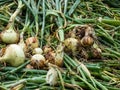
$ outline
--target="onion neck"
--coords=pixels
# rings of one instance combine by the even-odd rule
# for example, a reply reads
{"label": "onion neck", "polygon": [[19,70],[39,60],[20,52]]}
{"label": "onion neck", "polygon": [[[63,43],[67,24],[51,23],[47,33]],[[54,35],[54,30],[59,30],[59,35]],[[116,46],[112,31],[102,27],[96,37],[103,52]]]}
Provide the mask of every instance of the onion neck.
{"label": "onion neck", "polygon": [[10,28],[12,26],[13,27],[14,26],[14,22],[16,17],[19,13],[21,9],[23,6],[22,1],[20,0],[18,2],[18,6],[16,10],[12,15],[9,20],[9,22],[6,28],[6,30]]}
{"label": "onion neck", "polygon": [[24,33],[22,31],[20,35],[20,40],[19,44],[22,43],[24,43],[24,41],[23,37]]}

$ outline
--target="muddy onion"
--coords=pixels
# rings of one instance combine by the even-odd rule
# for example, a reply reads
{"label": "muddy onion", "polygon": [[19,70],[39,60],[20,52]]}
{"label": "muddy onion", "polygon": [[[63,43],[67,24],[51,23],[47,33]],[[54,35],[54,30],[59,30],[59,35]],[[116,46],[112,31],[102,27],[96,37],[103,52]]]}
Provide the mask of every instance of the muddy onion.
{"label": "muddy onion", "polygon": [[12,44],[7,47],[6,48],[4,53],[2,57],[0,57],[0,61],[8,63],[12,66],[18,66],[24,63],[25,59],[25,55],[23,50],[19,45],[15,44]]}
{"label": "muddy onion", "polygon": [[36,69],[43,68],[45,65],[45,57],[43,55],[39,54],[36,54],[31,57],[31,62],[30,63],[33,67],[34,68],[38,68]]}

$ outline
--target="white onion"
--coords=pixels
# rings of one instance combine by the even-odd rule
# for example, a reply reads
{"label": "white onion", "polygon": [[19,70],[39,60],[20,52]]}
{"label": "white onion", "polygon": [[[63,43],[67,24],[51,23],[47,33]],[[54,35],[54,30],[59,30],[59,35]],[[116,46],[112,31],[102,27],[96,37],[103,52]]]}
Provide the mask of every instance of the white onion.
{"label": "white onion", "polygon": [[12,26],[10,28],[6,30],[1,32],[0,39],[1,37],[2,42],[9,44],[13,44],[18,42],[19,40],[19,34],[15,31],[14,30]]}
{"label": "white onion", "polygon": [[39,54],[36,54],[32,56],[31,59],[31,63],[30,64],[35,68],[40,69],[38,68],[43,68],[45,65],[45,57],[43,55]]}
{"label": "white onion", "polygon": [[43,52],[44,51],[40,48],[36,48],[33,50],[33,54],[42,54]]}
{"label": "white onion", "polygon": [[7,46],[4,54],[1,58],[0,56],[0,61],[8,63],[12,66],[18,66],[24,63],[25,59],[25,55],[23,50],[19,45],[15,44],[10,44],[8,47]]}

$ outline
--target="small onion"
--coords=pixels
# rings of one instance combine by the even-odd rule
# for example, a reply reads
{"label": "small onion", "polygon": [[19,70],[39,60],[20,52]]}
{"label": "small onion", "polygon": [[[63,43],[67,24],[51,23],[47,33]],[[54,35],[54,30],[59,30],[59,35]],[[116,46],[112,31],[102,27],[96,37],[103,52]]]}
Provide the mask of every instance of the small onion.
{"label": "small onion", "polygon": [[42,54],[43,52],[44,51],[40,48],[35,48],[32,53],[33,54]]}
{"label": "small onion", "polygon": [[37,69],[42,68],[45,66],[45,57],[42,55],[40,54],[36,54],[31,57],[31,62],[30,63],[33,67]]}
{"label": "small onion", "polygon": [[57,83],[58,75],[57,71],[53,68],[51,67],[47,73],[46,78],[46,82],[52,86],[56,85]]}
{"label": "small onion", "polygon": [[33,48],[38,48],[39,44],[39,41],[37,37],[31,37],[27,38],[25,42],[26,42],[27,47],[30,48],[35,49]]}
{"label": "small onion", "polygon": [[14,30],[12,26],[10,28],[6,30],[1,32],[0,37],[2,42],[9,44],[13,44],[18,42],[19,40],[19,34]]}
{"label": "small onion", "polygon": [[12,66],[18,66],[24,63],[25,59],[25,55],[23,50],[19,45],[15,44],[12,44],[8,46],[8,48],[7,46],[4,54],[1,58],[0,56],[0,61],[8,63]]}
{"label": "small onion", "polygon": [[85,47],[88,46],[90,46],[94,44],[94,41],[92,37],[88,36],[84,36],[81,40],[81,45]]}
{"label": "small onion", "polygon": [[78,40],[74,38],[68,38],[64,41],[64,45],[69,49],[73,51],[76,51],[78,44]]}

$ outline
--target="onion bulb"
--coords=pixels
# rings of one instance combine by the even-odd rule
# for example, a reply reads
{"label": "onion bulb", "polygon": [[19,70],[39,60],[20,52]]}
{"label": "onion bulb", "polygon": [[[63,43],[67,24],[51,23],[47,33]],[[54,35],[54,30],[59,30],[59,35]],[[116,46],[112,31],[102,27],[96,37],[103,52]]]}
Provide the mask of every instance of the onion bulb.
{"label": "onion bulb", "polygon": [[81,44],[83,47],[90,46],[94,44],[94,42],[93,38],[87,35],[88,36],[84,36],[81,40]]}
{"label": "onion bulb", "polygon": [[6,47],[5,51],[2,57],[0,57],[0,61],[8,63],[12,66],[18,66],[24,63],[25,59],[25,55],[23,50],[19,45],[15,44],[11,44],[7,47]]}
{"label": "onion bulb", "polygon": [[46,78],[46,83],[51,84],[49,85],[53,86],[57,84],[58,74],[56,70],[52,67],[51,67],[47,73]]}
{"label": "onion bulb", "polygon": [[10,28],[6,29],[6,30],[1,32],[0,37],[2,42],[9,44],[13,44],[18,42],[19,40],[19,34],[14,30],[12,26]]}
{"label": "onion bulb", "polygon": [[40,69],[38,68],[43,68],[45,65],[45,57],[43,55],[39,54],[36,54],[31,57],[31,61],[30,64],[35,68]]}
{"label": "onion bulb", "polygon": [[36,48],[34,49],[32,54],[42,54],[43,52],[44,51],[40,48]]}
{"label": "onion bulb", "polygon": [[[78,50],[79,43],[78,39],[72,38],[68,38],[66,39],[65,39],[64,43],[66,51],[73,51],[72,52],[72,54],[75,55],[77,48]],[[71,52],[67,52],[69,53]]]}
{"label": "onion bulb", "polygon": [[28,48],[33,48],[31,49],[38,48],[39,44],[39,41],[37,37],[30,37],[26,39],[26,44]]}

